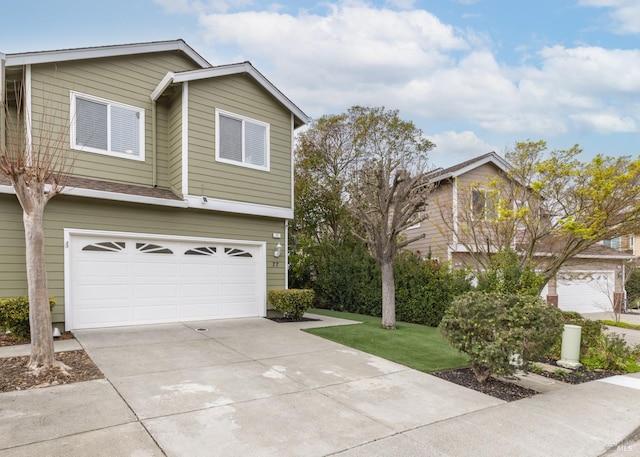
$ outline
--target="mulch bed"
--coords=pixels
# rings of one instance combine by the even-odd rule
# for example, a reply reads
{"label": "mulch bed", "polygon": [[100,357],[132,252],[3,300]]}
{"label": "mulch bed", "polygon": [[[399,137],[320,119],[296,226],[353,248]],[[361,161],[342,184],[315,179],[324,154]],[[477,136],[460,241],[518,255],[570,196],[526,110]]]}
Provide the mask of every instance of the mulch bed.
{"label": "mulch bed", "polygon": [[435,376],[465,387],[475,390],[494,397],[508,402],[530,397],[537,394],[538,392],[507,382],[493,378],[489,378],[485,383],[479,383],[476,379],[472,369],[468,367],[429,373]]}
{"label": "mulch bed", "polygon": [[[26,367],[30,356],[0,358],[0,392],[17,391],[72,383],[104,378],[103,374],[83,350],[60,352],[56,353],[56,359],[71,368],[66,376],[58,367],[42,370],[37,377],[31,373]],[[9,335],[1,333],[0,338],[0,346],[9,346],[29,343],[29,341],[21,340]],[[69,332],[64,332],[59,339],[74,339],[73,335]]]}

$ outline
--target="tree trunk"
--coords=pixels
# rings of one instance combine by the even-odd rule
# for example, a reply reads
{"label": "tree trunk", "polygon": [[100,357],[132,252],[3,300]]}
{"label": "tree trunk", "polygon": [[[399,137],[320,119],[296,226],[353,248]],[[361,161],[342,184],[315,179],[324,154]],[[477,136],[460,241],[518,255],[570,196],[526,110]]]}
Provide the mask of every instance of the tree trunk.
{"label": "tree trunk", "polygon": [[385,259],[381,264],[382,294],[382,327],[386,329],[396,329],[395,301],[394,265],[393,259]]}
{"label": "tree trunk", "polygon": [[31,198],[32,205],[29,212],[23,211],[23,217],[25,233],[26,255],[26,265],[28,284],[28,288],[31,342],[31,355],[28,364],[28,369],[35,370],[44,367],[49,367],[55,365],[50,306],[48,296],[48,289],[46,272],[44,232],[43,222],[44,208],[46,202],[45,198]]}

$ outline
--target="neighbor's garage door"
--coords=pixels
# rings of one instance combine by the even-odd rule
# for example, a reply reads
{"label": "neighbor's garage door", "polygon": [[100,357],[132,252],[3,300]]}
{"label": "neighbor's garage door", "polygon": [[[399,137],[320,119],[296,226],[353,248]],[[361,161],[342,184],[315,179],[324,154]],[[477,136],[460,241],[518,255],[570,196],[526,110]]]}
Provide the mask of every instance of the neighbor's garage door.
{"label": "neighbor's garage door", "polygon": [[70,305],[72,316],[70,329],[208,319],[255,316],[264,315],[264,274],[260,267],[264,262],[261,246],[216,242],[189,241],[138,237],[128,238],[113,236],[74,235],[70,237]]}
{"label": "neighbor's garage door", "polygon": [[573,272],[558,272],[557,279],[558,303],[559,308],[565,311],[575,311],[581,313],[589,313],[611,311],[612,309],[614,286],[614,271],[575,271]]}

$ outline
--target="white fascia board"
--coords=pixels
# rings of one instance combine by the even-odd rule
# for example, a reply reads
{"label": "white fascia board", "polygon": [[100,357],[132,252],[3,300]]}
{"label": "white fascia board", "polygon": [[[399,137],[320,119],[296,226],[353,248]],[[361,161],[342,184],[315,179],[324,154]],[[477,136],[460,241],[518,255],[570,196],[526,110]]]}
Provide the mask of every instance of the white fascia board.
{"label": "white fascia board", "polygon": [[[187,208],[188,204],[183,200],[173,200],[154,197],[136,195],[98,190],[81,188],[67,187],[62,190],[61,194],[65,195],[90,198],[106,200],[110,200],[133,203],[145,204],[170,207]],[[15,194],[13,186],[7,185],[0,185],[0,193],[7,194]],[[50,188],[49,184],[45,189]]]}
{"label": "white fascia board", "polygon": [[174,76],[174,72],[168,72],[152,92],[150,96],[152,101],[157,101],[160,96],[162,95],[169,85],[173,82]]}
{"label": "white fascia board", "polygon": [[472,163],[463,168],[447,173],[443,175],[439,175],[431,180],[431,182],[437,182],[452,178],[458,177],[483,165],[487,163],[493,163],[499,168],[506,173],[512,167],[505,160],[495,153],[492,153],[486,157],[482,159]]}
{"label": "white fascia board", "polygon": [[212,65],[182,40],[170,40],[172,41],[153,42],[130,44],[57,50],[8,54],[6,58],[7,62],[7,66],[17,66],[88,59],[97,58],[122,56],[149,53],[172,51],[182,51],[197,64],[203,68],[207,68]]}
{"label": "white fascia board", "polygon": [[[90,198],[169,207],[198,209],[268,217],[272,217],[282,219],[293,219],[293,209],[273,206],[231,201],[227,200],[208,198],[206,203],[203,202],[203,197],[190,195],[186,196],[185,200],[172,200],[159,198],[89,189],[66,187],[61,194],[65,195]],[[15,194],[13,187],[9,185],[0,185],[0,194]]]}
{"label": "white fascia board", "polygon": [[311,123],[311,119],[281,92],[266,78],[248,62],[241,63],[181,72],[174,74],[174,83],[213,78],[246,73],[252,77],[268,92],[305,124]]}
{"label": "white fascia board", "polygon": [[[186,200],[190,208],[197,208],[205,210],[209,210],[259,216],[279,218],[282,219],[293,219],[293,209],[280,207],[225,200],[199,196],[187,195]],[[202,201],[206,198],[206,202]]]}

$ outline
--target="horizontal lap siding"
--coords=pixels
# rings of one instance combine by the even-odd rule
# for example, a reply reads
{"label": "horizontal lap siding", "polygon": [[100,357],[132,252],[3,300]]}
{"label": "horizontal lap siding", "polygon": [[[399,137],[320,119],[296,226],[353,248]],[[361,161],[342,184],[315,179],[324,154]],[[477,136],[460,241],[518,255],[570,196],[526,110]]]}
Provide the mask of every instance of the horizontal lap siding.
{"label": "horizontal lap siding", "polygon": [[[274,232],[284,233],[284,221],[275,219],[232,215],[207,211],[154,207],[147,205],[128,204],[62,196],[58,196],[48,203],[45,213],[46,258],[49,286],[49,294],[55,298],[58,304],[54,310],[53,322],[64,322],[64,263],[63,228],[159,234],[267,242],[267,289],[279,289],[285,286],[286,264],[282,256],[277,266],[273,266],[273,252],[278,241],[271,238]],[[9,224],[3,223],[0,232],[0,251],[3,265],[0,272],[9,271],[0,276],[0,296],[12,296],[26,293],[26,276],[24,264],[24,234],[21,222],[21,210],[14,197],[0,195],[0,213]]]}
{"label": "horizontal lap siding", "polygon": [[13,296],[24,295],[27,293],[23,220],[22,219],[22,210],[15,196],[9,195],[0,195],[0,298],[5,298]]}
{"label": "horizontal lap siding", "polygon": [[[236,75],[189,83],[189,193],[227,200],[291,208],[291,114],[283,107],[269,94],[249,77],[244,75]],[[270,172],[222,163],[215,162],[215,108],[223,110],[270,124]]]}
{"label": "horizontal lap siding", "polygon": [[425,258],[430,252],[432,257],[444,261],[448,260],[448,249],[450,242],[450,237],[440,213],[440,208],[444,208],[447,214],[452,204],[451,196],[452,188],[451,184],[444,184],[435,189],[433,193],[428,197],[428,203],[426,210],[428,215],[427,219],[421,222],[419,227],[405,231],[407,238],[412,238],[424,234],[424,237],[408,245],[407,249],[414,251],[420,251],[420,255]]}
{"label": "horizontal lap siding", "polygon": [[163,53],[88,60],[37,65],[32,66],[32,117],[34,124],[34,133],[39,131],[39,123],[43,122],[48,127],[47,123],[53,120],[55,127],[64,133],[66,148],[70,149],[70,138],[68,133],[70,126],[70,90],[75,91],[138,107],[145,110],[145,158],[144,162],[81,151],[72,151],[75,158],[74,175],[90,178],[142,185],[152,185],[152,119],[150,94],[168,71],[178,71],[196,68],[193,64],[185,58],[175,53]]}

